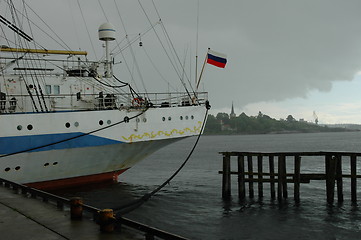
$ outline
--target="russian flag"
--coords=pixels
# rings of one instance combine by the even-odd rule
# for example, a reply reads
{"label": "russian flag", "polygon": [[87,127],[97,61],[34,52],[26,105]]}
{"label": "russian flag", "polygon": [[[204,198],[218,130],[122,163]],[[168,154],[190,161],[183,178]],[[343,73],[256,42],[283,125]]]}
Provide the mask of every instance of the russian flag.
{"label": "russian flag", "polygon": [[207,63],[221,68],[225,68],[227,62],[227,58],[225,54],[223,54],[210,50],[208,50],[207,59]]}

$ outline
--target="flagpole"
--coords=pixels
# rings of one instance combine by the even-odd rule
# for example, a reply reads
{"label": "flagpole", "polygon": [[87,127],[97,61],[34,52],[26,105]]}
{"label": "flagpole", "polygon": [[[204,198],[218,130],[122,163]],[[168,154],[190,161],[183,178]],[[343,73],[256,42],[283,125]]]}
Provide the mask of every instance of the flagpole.
{"label": "flagpole", "polygon": [[208,52],[210,49],[209,47],[204,61],[200,75],[196,86],[196,91],[197,93],[198,89],[202,76],[202,75],[204,71],[208,56]]}
{"label": "flagpole", "polygon": [[196,38],[196,56],[195,73],[195,84],[197,84],[198,72],[198,44],[199,40],[198,42],[199,34],[199,0],[198,0],[197,5],[197,21]]}

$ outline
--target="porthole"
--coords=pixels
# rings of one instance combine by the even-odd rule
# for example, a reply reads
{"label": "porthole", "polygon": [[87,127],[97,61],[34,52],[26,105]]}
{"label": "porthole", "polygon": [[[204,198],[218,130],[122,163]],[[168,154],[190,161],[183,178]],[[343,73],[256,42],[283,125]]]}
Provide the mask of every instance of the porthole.
{"label": "porthole", "polygon": [[191,119],[194,119],[194,116],[192,114]]}
{"label": "porthole", "polygon": [[148,121],[147,120],[146,118],[143,118],[143,121],[144,123]]}
{"label": "porthole", "polygon": [[18,131],[22,130],[22,126],[20,125],[18,125],[17,128],[17,130],[20,130]]}
{"label": "porthole", "polygon": [[183,116],[180,116],[180,120],[183,120]]}
{"label": "porthole", "polygon": [[168,117],[168,119],[170,122],[172,118],[170,117]]}
{"label": "porthole", "polygon": [[10,168],[8,167],[6,168],[5,169],[6,172],[10,171]]}
{"label": "porthole", "polygon": [[70,126],[71,126],[69,122],[68,122],[65,124],[66,128],[70,128]]}
{"label": "porthole", "polygon": [[44,166],[45,167],[49,166],[49,163],[45,163]]}
{"label": "porthole", "polygon": [[138,122],[139,124],[140,120],[139,118],[138,118],[136,118],[136,122]]}
{"label": "porthole", "polygon": [[188,118],[190,117],[186,116],[185,119],[188,120]]}
{"label": "porthole", "polygon": [[18,166],[16,167],[15,168],[16,171],[20,170],[20,166]]}
{"label": "porthole", "polygon": [[33,128],[33,127],[30,123],[27,127],[28,130],[32,130]]}
{"label": "porthole", "polygon": [[75,122],[74,125],[76,127],[80,126],[79,125],[79,122]]}
{"label": "porthole", "polygon": [[103,125],[104,124],[103,120],[99,120],[99,125]]}
{"label": "porthole", "polygon": [[162,117],[162,121],[165,121],[165,117]]}
{"label": "porthole", "polygon": [[111,120],[107,120],[107,124],[110,125],[111,124]]}
{"label": "porthole", "polygon": [[53,164],[54,166],[58,164],[58,162],[54,162]]}

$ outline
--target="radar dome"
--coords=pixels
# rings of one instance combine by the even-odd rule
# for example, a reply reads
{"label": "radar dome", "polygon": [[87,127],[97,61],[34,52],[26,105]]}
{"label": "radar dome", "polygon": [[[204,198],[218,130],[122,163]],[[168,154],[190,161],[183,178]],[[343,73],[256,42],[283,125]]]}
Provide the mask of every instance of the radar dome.
{"label": "radar dome", "polygon": [[115,30],[113,25],[109,23],[105,23],[101,25],[98,30],[99,40],[106,41],[111,41],[115,40]]}

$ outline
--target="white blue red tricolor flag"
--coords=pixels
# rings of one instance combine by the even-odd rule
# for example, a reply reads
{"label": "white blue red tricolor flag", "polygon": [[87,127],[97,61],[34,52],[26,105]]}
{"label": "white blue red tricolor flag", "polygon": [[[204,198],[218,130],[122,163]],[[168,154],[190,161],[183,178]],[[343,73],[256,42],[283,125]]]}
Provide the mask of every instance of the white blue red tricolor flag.
{"label": "white blue red tricolor flag", "polygon": [[207,63],[221,68],[225,68],[227,61],[227,56],[224,54],[219,53],[211,50],[208,50],[207,59]]}

